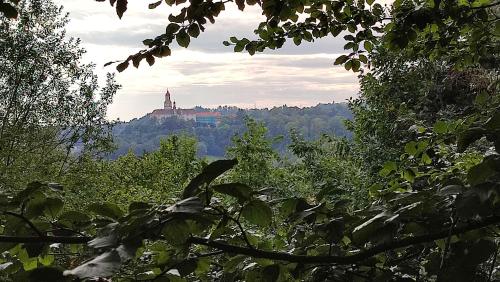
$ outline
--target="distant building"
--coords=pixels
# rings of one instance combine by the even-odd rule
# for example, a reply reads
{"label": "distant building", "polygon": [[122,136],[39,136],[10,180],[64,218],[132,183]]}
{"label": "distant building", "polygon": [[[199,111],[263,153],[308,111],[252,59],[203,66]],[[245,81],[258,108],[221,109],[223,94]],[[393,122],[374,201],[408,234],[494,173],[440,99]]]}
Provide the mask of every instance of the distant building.
{"label": "distant building", "polygon": [[221,116],[221,112],[198,112],[200,113],[196,113],[196,122],[198,126],[215,127],[218,125]]}
{"label": "distant building", "polygon": [[153,118],[160,120],[169,117],[177,116],[175,117],[185,120],[194,120],[198,126],[215,127],[217,126],[220,120],[221,114],[220,112],[198,112],[194,109],[181,109],[176,107],[176,103],[175,100],[172,104],[171,97],[171,93],[167,90],[164,97],[164,109],[155,109],[152,113],[148,114]]}

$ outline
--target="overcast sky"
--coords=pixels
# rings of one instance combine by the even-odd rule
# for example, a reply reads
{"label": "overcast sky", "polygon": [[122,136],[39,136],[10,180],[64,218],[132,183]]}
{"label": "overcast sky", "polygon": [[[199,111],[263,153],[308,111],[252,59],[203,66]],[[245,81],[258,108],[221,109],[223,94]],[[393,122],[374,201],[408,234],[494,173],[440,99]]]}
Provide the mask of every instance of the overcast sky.
{"label": "overcast sky", "polygon": [[[207,107],[215,107],[219,105],[234,105],[245,108],[254,107],[262,108],[283,105],[306,106],[335,101],[343,101],[356,94],[358,90],[356,75],[346,71],[341,67],[333,66],[334,59],[343,52],[342,39],[326,39],[304,44],[298,47],[292,43],[277,51],[270,51],[252,56],[245,53],[233,53],[232,48],[223,46],[221,42],[232,36],[255,38],[252,32],[263,18],[256,8],[240,11],[228,4],[214,25],[210,25],[197,39],[192,39],[189,49],[173,46],[172,56],[157,60],[154,66],[149,67],[144,60],[138,70],[130,66],[126,71],[117,74],[117,80],[122,86],[109,110],[109,118],[127,120],[141,116],[163,106],[163,94],[169,89],[179,108],[187,108],[199,105]],[[107,61],[123,59],[142,48],[142,40],[160,34],[168,23],[167,17],[171,8],[164,4],[154,10],[148,10],[148,3],[154,1],[133,0],[129,1],[129,8],[121,21],[116,15],[114,9],[110,7],[108,2],[96,2],[88,0],[54,0],[69,12],[71,21],[67,28],[69,35],[81,38],[83,46],[88,50],[85,60],[94,62],[98,73],[103,77],[105,73],[114,71],[114,67],[102,67]]]}

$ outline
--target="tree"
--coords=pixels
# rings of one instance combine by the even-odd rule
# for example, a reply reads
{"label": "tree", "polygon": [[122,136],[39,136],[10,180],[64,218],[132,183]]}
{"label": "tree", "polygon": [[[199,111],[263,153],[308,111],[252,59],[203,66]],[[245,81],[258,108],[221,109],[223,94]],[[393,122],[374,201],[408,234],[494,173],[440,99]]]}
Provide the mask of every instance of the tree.
{"label": "tree", "polygon": [[264,188],[272,182],[271,178],[273,167],[273,163],[278,161],[278,154],[272,148],[273,140],[268,139],[267,130],[262,123],[257,122],[250,118],[246,118],[246,124],[247,130],[239,136],[235,135],[232,139],[232,146],[226,149],[228,158],[234,158],[238,159],[238,164],[229,178],[234,182],[240,182],[255,188]]}
{"label": "tree", "polygon": [[68,20],[67,16],[61,16],[62,10],[50,2],[49,1],[20,1],[18,5],[19,11],[18,19],[13,20],[0,16],[0,92],[0,179],[7,187],[32,180],[55,177],[64,170],[72,152],[77,151],[81,154],[101,151],[110,146],[110,123],[105,119],[107,108],[118,88],[112,75],[108,74],[106,85],[100,89],[92,66],[80,62],[82,56],[85,51],[79,47],[79,40],[66,37],[64,28]]}
{"label": "tree", "polygon": [[[344,49],[353,51],[337,58],[334,64],[343,64],[347,70],[359,71],[362,63],[367,64],[368,60],[366,54],[371,52],[381,34],[385,34],[384,43],[394,50],[410,49],[429,58],[435,58],[444,54],[452,55],[457,65],[475,62],[490,63],[491,59],[497,60],[489,55],[498,52],[498,17],[496,8],[500,3],[488,0],[484,1],[479,0],[466,2],[444,1],[439,0],[418,2],[405,0],[398,0],[388,9],[372,0],[366,1],[325,1],[321,0],[284,2],[279,0],[253,1],[234,0],[234,1],[193,1],[181,9],[180,14],[170,14],[168,18],[170,22],[167,27],[165,33],[143,41],[148,48],[128,57],[125,61],[117,65],[117,70],[122,71],[128,67],[131,61],[136,68],[144,58],[151,66],[155,61],[155,57],[162,57],[171,55],[170,45],[175,41],[180,47],[188,47],[191,38],[196,38],[209,22],[213,24],[217,16],[224,11],[226,3],[235,3],[242,12],[247,5],[259,5],[266,20],[260,23],[254,32],[260,38],[255,40],[231,38],[223,44],[234,47],[235,52],[245,51],[252,55],[256,52],[282,47],[287,39],[298,45],[304,40],[309,41],[331,35],[336,36],[343,35],[346,42]],[[121,18],[127,9],[127,0],[110,0],[111,5],[115,6],[117,14]],[[171,6],[184,6],[185,0],[164,2]],[[149,4],[151,10],[163,4],[163,0]],[[410,43],[426,41],[416,48]],[[96,0],[102,3],[106,0]]]}
{"label": "tree", "polygon": [[[242,183],[215,181],[237,166],[238,160],[220,160],[210,163],[184,187],[182,194],[173,204],[152,205],[146,202],[130,203],[127,213],[112,203],[92,204],[86,214],[62,210],[60,187],[52,184],[33,183],[12,198],[3,198],[5,209],[1,218],[5,225],[0,241],[6,242],[6,262],[0,265],[10,277],[61,280],[74,276],[81,279],[113,276],[125,280],[170,280],[322,281],[493,281],[499,276],[498,245],[500,217],[500,102],[498,78],[480,92],[469,91],[473,81],[467,73],[452,84],[457,95],[452,104],[462,111],[449,110],[447,102],[430,112],[430,117],[417,117],[419,106],[427,104],[420,91],[432,90],[418,68],[408,77],[424,80],[406,82],[401,75],[413,63],[429,59],[438,65],[446,62],[446,71],[469,70],[488,66],[481,61],[488,56],[498,57],[491,25],[498,21],[492,13],[497,3],[436,1],[421,3],[396,1],[391,12],[392,18],[378,44],[394,49],[402,48],[410,53],[395,61],[390,53],[378,62],[401,63],[400,69],[384,69],[384,64],[374,64],[373,74],[363,77],[366,108],[360,108],[361,117],[358,132],[376,129],[375,139],[397,141],[394,156],[384,163],[374,184],[369,186],[370,204],[354,211],[342,198],[322,201],[316,198],[275,197],[276,191],[255,188]],[[364,2],[312,2],[305,12],[320,22],[330,10],[339,26],[356,31],[357,24],[367,20],[370,28],[376,9],[365,10]],[[301,3],[277,2],[272,1],[261,4],[268,20],[258,31],[273,29],[269,37],[255,43],[233,40],[237,47],[248,49],[276,46],[286,35],[279,24],[295,17]],[[85,244],[97,252],[92,259],[63,272],[58,266],[34,268],[40,260],[46,263],[50,243]],[[174,34],[180,45],[187,45],[189,28],[196,35],[193,23],[200,29],[205,22],[192,9],[198,7],[203,12],[210,11],[209,19],[220,12],[221,3],[192,1],[179,18],[171,17],[171,22],[188,20],[187,26],[172,26],[163,40],[172,42]],[[410,126],[410,133],[399,127],[395,136],[383,137],[381,125],[369,120],[371,115],[386,125],[392,116],[396,125],[404,124],[404,118],[423,123]],[[412,93],[399,93],[387,103],[391,112],[387,115],[378,96],[389,97],[387,88],[400,86]],[[338,60],[349,69],[358,70],[359,51],[351,56]],[[443,84],[448,78],[437,69],[430,77]],[[406,98],[413,104],[393,111],[390,107]],[[126,1],[113,1],[121,17],[126,7]],[[458,50],[470,52],[472,60],[456,57]],[[162,45],[142,53],[150,63],[152,51],[166,47]],[[315,165],[315,154],[303,154],[308,164]],[[357,33],[348,48],[357,48]],[[465,107],[468,103],[473,96],[474,106],[470,109]],[[297,147],[298,151],[310,148],[307,143]],[[289,23],[290,31],[302,25]],[[316,20],[311,20],[306,28],[316,26]],[[237,1],[241,8],[245,3]]]}

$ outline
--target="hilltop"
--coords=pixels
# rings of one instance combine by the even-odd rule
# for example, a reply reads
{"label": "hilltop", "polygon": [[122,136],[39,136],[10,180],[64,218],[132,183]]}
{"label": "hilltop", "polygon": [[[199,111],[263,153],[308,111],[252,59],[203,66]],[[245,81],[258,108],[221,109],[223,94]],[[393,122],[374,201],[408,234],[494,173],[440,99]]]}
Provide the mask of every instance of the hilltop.
{"label": "hilltop", "polygon": [[160,139],[172,134],[185,134],[196,137],[198,141],[198,155],[219,157],[224,156],[226,147],[230,144],[232,136],[242,133],[245,129],[245,118],[249,117],[263,123],[268,129],[269,137],[284,136],[275,146],[282,153],[288,145],[290,140],[289,135],[291,129],[295,129],[308,140],[314,139],[323,134],[351,137],[351,133],[344,127],[343,120],[352,118],[352,114],[345,103],[329,103],[303,108],[285,106],[260,109],[243,109],[225,106],[214,109],[209,109],[201,107],[195,107],[193,112],[204,113],[217,113],[219,117],[216,126],[205,126],[193,119],[186,119],[174,115],[161,118],[157,118],[150,114],[127,122],[118,122],[113,129],[113,134],[117,149],[108,157],[115,158],[126,153],[130,150],[137,154],[141,154],[155,150],[159,147]]}

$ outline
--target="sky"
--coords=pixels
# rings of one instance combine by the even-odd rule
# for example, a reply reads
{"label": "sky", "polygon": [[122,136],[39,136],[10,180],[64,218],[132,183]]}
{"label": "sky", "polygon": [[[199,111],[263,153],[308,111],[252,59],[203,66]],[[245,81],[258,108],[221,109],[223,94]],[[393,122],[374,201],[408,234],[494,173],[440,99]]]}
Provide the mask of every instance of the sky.
{"label": "sky", "polygon": [[[128,120],[140,117],[163,105],[163,95],[168,88],[179,108],[188,108],[196,106],[215,107],[222,105],[230,105],[245,108],[263,108],[283,105],[305,107],[320,103],[341,102],[357,94],[359,88],[355,74],[333,64],[336,57],[343,52],[343,38],[327,38],[297,46],[288,41],[282,49],[268,51],[251,56],[246,53],[234,53],[231,47],[223,46],[222,42],[231,36],[255,38],[253,31],[263,18],[256,7],[246,8],[244,12],[227,3],[226,10],[197,38],[192,40],[188,49],[172,44],[172,56],[160,59],[151,67],[144,60],[138,69],[131,66],[123,72],[116,74],[117,81],[122,87],[116,95],[108,113],[108,118],[113,119]],[[123,59],[143,48],[142,41],[162,33],[169,22],[166,16],[174,10],[170,7],[164,4],[153,10],[148,10],[148,1],[131,0],[127,11],[121,20],[116,16],[115,11],[107,2],[97,2],[89,0],[55,0],[56,4],[64,6],[65,11],[69,12],[70,22],[67,28],[68,36],[81,38],[82,45],[87,51],[84,61],[96,63],[96,72],[103,78],[107,72],[115,72],[114,66],[103,67],[106,62]]]}

